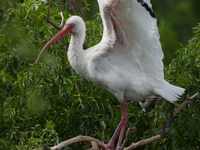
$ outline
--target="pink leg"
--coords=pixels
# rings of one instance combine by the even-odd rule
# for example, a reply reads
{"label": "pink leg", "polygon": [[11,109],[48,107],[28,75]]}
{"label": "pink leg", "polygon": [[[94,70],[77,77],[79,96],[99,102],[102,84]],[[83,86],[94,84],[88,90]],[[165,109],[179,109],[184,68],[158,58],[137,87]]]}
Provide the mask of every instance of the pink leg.
{"label": "pink leg", "polygon": [[114,144],[116,137],[117,139],[117,134],[118,136],[120,129],[121,131],[119,137],[117,146],[116,150],[120,150],[118,149],[120,148],[123,136],[127,122],[127,120],[126,107],[124,103],[123,102],[120,104],[121,106],[122,115],[121,120],[111,139],[107,145],[106,143],[107,147],[106,150],[109,148],[113,148],[111,149],[114,150]]}

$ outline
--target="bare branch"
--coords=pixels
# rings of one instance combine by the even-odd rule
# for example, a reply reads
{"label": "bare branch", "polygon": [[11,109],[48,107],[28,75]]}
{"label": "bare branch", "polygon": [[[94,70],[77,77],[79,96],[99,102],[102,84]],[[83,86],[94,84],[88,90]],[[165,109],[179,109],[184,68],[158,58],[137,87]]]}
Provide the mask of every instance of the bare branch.
{"label": "bare branch", "polygon": [[50,150],[54,150],[63,148],[64,147],[77,142],[86,141],[92,142],[93,141],[97,143],[97,145],[101,146],[100,147],[105,149],[106,145],[97,139],[93,138],[94,137],[84,136],[80,135],[80,136],[75,137],[65,141],[55,146],[51,147],[50,146]]}
{"label": "bare branch", "polygon": [[[163,126],[164,126],[162,132],[159,134],[150,138],[141,140],[135,143],[133,143],[129,146],[123,149],[124,150],[131,150],[147,144],[153,142],[160,140],[162,138],[163,138],[167,137],[170,130],[171,125],[174,119],[174,118],[180,110],[192,100],[197,99],[199,94],[200,93],[197,93],[192,96],[186,99],[171,115],[171,117],[167,119]],[[74,138],[68,140],[61,143],[56,146],[54,146],[46,149],[48,149],[53,150],[60,149],[71,144],[78,142],[84,141],[88,141],[92,142],[92,149],[89,150],[94,150],[98,149],[97,145],[101,148],[105,149],[106,147],[106,145],[97,139],[96,139],[92,137],[86,136],[81,136],[81,135]],[[126,136],[125,141],[122,145],[123,148],[125,143],[128,137],[129,131],[128,129]]]}
{"label": "bare branch", "polygon": [[130,146],[124,149],[125,150],[130,150],[134,148],[141,147],[139,146],[145,145],[152,142],[160,140],[161,138],[165,138],[168,134],[170,130],[170,127],[172,123],[174,118],[181,109],[192,100],[196,98],[199,94],[200,93],[197,93],[192,96],[186,99],[174,112],[171,118],[167,119],[165,123],[164,127],[161,133],[162,134],[159,134],[150,138],[143,140],[139,141],[136,143],[131,144]]}
{"label": "bare branch", "polygon": [[163,99],[161,98],[163,97],[156,95],[152,96],[151,96],[145,99],[145,102],[143,103],[144,107],[144,109],[147,113],[148,112],[155,108],[156,104]]}
{"label": "bare branch", "polygon": [[47,18],[49,19],[49,14],[52,1],[53,0],[50,0],[50,1],[47,14]]}
{"label": "bare branch", "polygon": [[192,96],[188,98],[175,110],[173,114],[173,117],[175,117],[180,110],[185,106],[192,100],[196,98],[199,94],[200,93],[197,93]]}
{"label": "bare branch", "polygon": [[69,10],[71,10],[74,15],[78,15],[75,10],[73,6],[70,1],[71,0],[66,0],[66,2],[67,2],[69,6]]}
{"label": "bare branch", "polygon": [[161,135],[157,135],[155,136],[154,136],[150,138],[143,140],[139,141],[136,143],[131,144],[130,146],[123,149],[124,150],[131,150],[138,147],[145,145],[152,142],[157,141],[161,139]]}
{"label": "bare branch", "polygon": [[62,28],[64,20],[64,17],[62,11],[60,12],[62,13],[58,13],[61,15],[61,20],[62,18],[60,26]]}
{"label": "bare branch", "polygon": [[61,27],[57,25],[53,22],[45,15],[43,14],[45,20],[47,20],[47,22],[48,22],[52,25],[59,30],[63,29]]}
{"label": "bare branch", "polygon": [[132,127],[130,127],[127,129],[125,138],[121,146],[120,150],[122,150],[125,146],[128,140],[131,129],[136,129],[136,127],[134,126]]}
{"label": "bare branch", "polygon": [[61,26],[59,26],[52,22],[49,18],[49,14],[52,1],[53,0],[50,0],[49,6],[48,9],[47,16],[43,14],[45,20],[49,21],[48,22],[59,30],[63,29],[62,28],[63,23],[64,19],[62,12],[60,13],[58,14],[60,14],[62,19],[61,24]]}
{"label": "bare branch", "polygon": [[99,150],[99,148],[98,144],[94,141],[92,141],[91,144],[92,144],[92,148],[88,149],[89,150]]}

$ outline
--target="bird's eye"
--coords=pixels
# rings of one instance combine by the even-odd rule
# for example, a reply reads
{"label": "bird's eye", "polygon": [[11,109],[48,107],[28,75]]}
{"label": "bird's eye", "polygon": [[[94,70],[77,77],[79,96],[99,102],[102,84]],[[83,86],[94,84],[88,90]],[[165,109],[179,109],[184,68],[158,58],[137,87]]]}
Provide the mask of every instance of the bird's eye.
{"label": "bird's eye", "polygon": [[74,27],[74,25],[71,25],[71,27]]}

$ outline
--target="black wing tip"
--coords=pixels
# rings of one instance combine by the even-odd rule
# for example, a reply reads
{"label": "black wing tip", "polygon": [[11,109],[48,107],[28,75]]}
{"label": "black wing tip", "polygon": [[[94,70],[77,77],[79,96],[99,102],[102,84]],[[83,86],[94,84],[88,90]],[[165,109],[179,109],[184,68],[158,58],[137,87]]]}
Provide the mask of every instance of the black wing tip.
{"label": "black wing tip", "polygon": [[153,18],[157,18],[156,17],[152,10],[148,5],[147,3],[142,0],[137,0],[142,6],[146,8],[146,9],[150,14]]}

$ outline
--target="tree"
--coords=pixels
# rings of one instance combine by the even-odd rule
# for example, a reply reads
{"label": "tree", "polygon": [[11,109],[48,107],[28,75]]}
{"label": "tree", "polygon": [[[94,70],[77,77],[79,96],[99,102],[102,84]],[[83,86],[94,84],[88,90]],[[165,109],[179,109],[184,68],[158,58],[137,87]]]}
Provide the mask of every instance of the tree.
{"label": "tree", "polygon": [[[29,0],[7,1],[3,0],[1,4],[0,25],[0,93],[0,125],[0,149],[31,149],[44,146],[45,145],[52,146],[71,138],[81,135],[91,136],[103,141],[108,142],[121,117],[121,114],[117,99],[110,93],[87,81],[79,75],[72,71],[67,59],[66,52],[62,49],[67,49],[69,37],[65,37],[64,40],[59,43],[52,45],[44,55],[40,63],[34,64],[39,52],[48,39],[49,39],[59,30],[44,19],[44,15],[58,26],[62,17],[58,14],[62,11],[66,19],[72,15],[68,1],[60,1],[56,0],[52,2],[51,7],[49,7],[50,2]],[[199,77],[200,73],[200,57],[199,53],[200,43],[200,24],[194,30],[195,34],[188,44],[177,51],[176,61],[170,64],[170,67],[165,67],[165,76],[168,81],[176,85],[186,88],[186,95],[174,104],[170,104],[165,101],[156,101],[155,108],[145,112],[141,110],[144,108],[138,103],[127,105],[127,109],[129,121],[128,128],[130,127],[129,137],[126,145],[157,135],[162,131],[162,125],[166,118],[166,113],[170,119],[170,113],[174,111],[186,98],[188,93],[191,96],[200,91]],[[199,149],[200,141],[200,130],[198,126],[200,120],[199,116],[200,112],[198,96],[179,112],[171,125],[171,129],[166,138],[143,146],[137,149]],[[90,21],[86,20],[87,34],[84,48],[87,48],[99,42],[102,36],[102,27],[100,15],[97,13]],[[72,3],[74,10],[79,14],[83,14],[84,11],[88,9],[88,4],[86,0],[82,0]],[[91,147],[90,143],[80,142],[65,147],[65,149],[86,149]]]}

